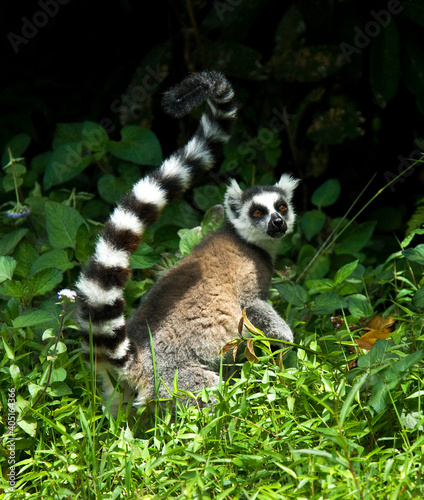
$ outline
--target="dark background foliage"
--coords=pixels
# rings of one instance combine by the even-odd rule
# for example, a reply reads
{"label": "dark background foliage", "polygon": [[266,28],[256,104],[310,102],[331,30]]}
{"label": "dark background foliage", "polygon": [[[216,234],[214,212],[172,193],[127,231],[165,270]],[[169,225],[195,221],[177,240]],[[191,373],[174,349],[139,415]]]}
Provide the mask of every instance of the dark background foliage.
{"label": "dark background foliage", "polygon": [[[102,124],[113,139],[119,139],[119,129],[126,124],[141,124],[152,128],[159,138],[165,155],[187,138],[196,120],[177,123],[163,113],[160,107],[160,93],[189,72],[210,68],[222,70],[234,84],[241,104],[240,118],[233,143],[233,151],[227,152],[228,168],[235,175],[242,169],[253,169],[252,180],[259,182],[271,174],[276,178],[285,170],[305,180],[297,201],[300,210],[309,209],[309,196],[317,186],[331,177],[340,179],[343,195],[332,209],[337,216],[345,211],[375,173],[375,178],[363,202],[411,163],[406,158],[417,157],[424,143],[424,60],[421,55],[424,36],[424,9],[419,0],[359,2],[355,0],[304,0],[281,2],[266,0],[239,0],[142,2],[134,0],[117,0],[111,3],[74,0],[2,1],[0,21],[2,40],[0,108],[1,151],[8,139],[21,131],[34,137],[28,156],[49,150],[56,123],[90,120]],[[364,219],[378,219],[380,232],[403,231],[418,199],[423,197],[424,170],[419,166],[391,186],[370,208]]]}

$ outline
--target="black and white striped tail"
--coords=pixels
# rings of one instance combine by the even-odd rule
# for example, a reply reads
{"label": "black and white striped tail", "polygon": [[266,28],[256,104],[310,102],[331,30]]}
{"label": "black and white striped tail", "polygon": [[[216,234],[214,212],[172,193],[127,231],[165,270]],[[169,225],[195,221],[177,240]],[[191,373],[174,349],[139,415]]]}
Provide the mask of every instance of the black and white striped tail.
{"label": "black and white striped tail", "polygon": [[94,254],[87,266],[82,272],[77,283],[80,302],[80,323],[83,334],[83,350],[89,352],[89,328],[91,324],[94,345],[98,356],[107,360],[119,369],[123,369],[133,356],[134,350],[127,335],[124,314],[124,287],[131,274],[129,262],[131,254],[136,250],[146,229],[157,220],[165,205],[185,192],[201,174],[212,168],[225,143],[229,140],[231,127],[235,119],[237,109],[232,88],[228,81],[218,72],[203,72],[190,75],[185,80],[165,94],[163,104],[167,111],[177,117],[183,116],[195,107],[206,101],[209,107],[203,114],[196,132],[189,142],[163,162],[159,168],[136,183],[131,190],[116,207],[106,224],[103,233],[97,243]]}

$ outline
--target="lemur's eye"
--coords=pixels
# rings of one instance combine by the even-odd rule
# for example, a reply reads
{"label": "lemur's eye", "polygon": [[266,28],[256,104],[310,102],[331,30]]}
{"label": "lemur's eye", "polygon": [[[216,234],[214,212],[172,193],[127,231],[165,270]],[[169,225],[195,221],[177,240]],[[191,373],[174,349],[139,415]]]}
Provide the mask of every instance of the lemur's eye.
{"label": "lemur's eye", "polygon": [[253,216],[258,217],[262,215],[262,211],[259,209],[255,209],[252,213]]}
{"label": "lemur's eye", "polygon": [[283,204],[281,205],[280,205],[278,209],[279,209],[280,212],[284,212],[287,211],[287,206]]}

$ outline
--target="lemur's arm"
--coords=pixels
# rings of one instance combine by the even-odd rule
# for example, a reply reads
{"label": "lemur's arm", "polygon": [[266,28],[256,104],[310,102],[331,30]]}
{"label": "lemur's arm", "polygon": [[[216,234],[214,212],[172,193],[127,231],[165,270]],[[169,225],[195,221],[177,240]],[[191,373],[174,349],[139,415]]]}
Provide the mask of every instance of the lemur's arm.
{"label": "lemur's arm", "polygon": [[267,337],[290,342],[294,342],[293,334],[290,328],[287,324],[278,314],[267,301],[256,298],[246,308],[246,313],[247,317],[252,324],[263,332]]}

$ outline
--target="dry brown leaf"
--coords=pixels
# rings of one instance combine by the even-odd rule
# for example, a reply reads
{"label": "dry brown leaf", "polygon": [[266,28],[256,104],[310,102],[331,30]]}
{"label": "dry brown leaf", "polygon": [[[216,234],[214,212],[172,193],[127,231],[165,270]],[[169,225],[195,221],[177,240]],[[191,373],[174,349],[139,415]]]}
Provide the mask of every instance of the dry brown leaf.
{"label": "dry brown leaf", "polygon": [[245,351],[244,352],[247,360],[255,363],[258,362],[258,358],[256,355],[253,347],[253,343],[251,339],[248,339],[246,345]]}

